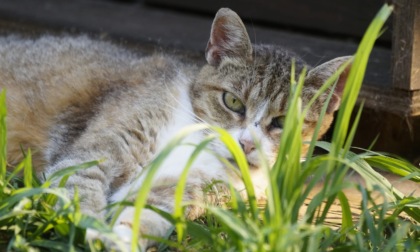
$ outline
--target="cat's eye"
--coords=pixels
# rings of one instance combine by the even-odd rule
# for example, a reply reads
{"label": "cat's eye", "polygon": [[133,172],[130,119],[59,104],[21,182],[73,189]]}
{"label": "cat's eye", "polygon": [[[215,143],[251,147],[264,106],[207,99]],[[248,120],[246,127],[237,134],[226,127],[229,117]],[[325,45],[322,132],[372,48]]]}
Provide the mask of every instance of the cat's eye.
{"label": "cat's eye", "polygon": [[237,97],[232,94],[228,92],[224,92],[223,95],[223,101],[225,106],[231,110],[242,115],[245,114],[245,107],[244,105]]}
{"label": "cat's eye", "polygon": [[283,129],[284,124],[285,116],[277,116],[279,117],[274,117],[272,120],[271,124],[270,125],[272,128]]}

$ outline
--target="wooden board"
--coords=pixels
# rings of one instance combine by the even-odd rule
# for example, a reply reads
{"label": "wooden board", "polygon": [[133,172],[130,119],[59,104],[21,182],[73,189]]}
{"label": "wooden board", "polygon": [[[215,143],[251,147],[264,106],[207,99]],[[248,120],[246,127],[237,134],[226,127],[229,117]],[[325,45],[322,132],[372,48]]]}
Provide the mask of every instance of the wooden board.
{"label": "wooden board", "polygon": [[420,90],[420,0],[392,0],[395,7],[394,22],[393,45],[393,75],[393,86],[405,90]]}
{"label": "wooden board", "polygon": [[[420,197],[420,184],[412,181],[407,180],[403,180],[399,177],[393,174],[383,173],[382,175],[398,190],[405,195],[411,195],[411,194],[415,197]],[[354,188],[348,188],[343,191],[349,202],[352,216],[353,222],[357,222],[359,220],[362,213],[361,202],[362,204],[362,197],[361,192]],[[327,215],[325,223],[330,226],[340,228],[342,221],[342,216],[341,205],[337,199],[332,205]],[[299,211],[300,217],[304,214],[310,201],[315,197],[315,195],[321,191],[323,187],[323,183],[316,185],[314,189],[310,192],[309,197],[306,199],[305,204]],[[364,181],[358,174],[352,173],[354,174],[347,175],[346,182],[352,182],[358,184],[365,185]],[[389,198],[385,199],[381,194],[376,192],[371,195],[373,200],[374,200],[375,204],[381,204],[386,200],[390,200]],[[399,217],[410,219],[407,214],[403,213]]]}
{"label": "wooden board", "polygon": [[[261,23],[281,27],[288,27],[292,29],[298,29],[320,34],[329,34],[335,36],[348,36],[360,38],[375,15],[384,2],[383,0],[320,0],[315,1],[311,0],[227,0],[198,1],[196,0],[146,0],[147,3],[163,6],[167,6],[185,10],[199,11],[204,13],[213,14],[221,7],[228,7],[238,12],[240,16],[254,23]],[[389,43],[391,39],[390,28],[380,39]]]}

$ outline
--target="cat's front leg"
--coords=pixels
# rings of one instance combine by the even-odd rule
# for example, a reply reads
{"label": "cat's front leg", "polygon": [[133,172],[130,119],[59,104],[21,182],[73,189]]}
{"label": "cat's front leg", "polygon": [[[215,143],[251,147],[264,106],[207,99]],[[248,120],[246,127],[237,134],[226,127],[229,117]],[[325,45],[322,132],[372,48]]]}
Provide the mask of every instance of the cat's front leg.
{"label": "cat's front leg", "polygon": [[[99,152],[88,146],[88,148],[70,152],[63,156],[52,164],[46,170],[46,177],[60,170],[73,166],[96,160],[101,160],[98,165],[78,170],[68,178],[65,188],[67,189],[70,199],[73,198],[76,189],[80,202],[80,208],[83,213],[103,220],[105,216],[108,199],[113,188],[116,188],[127,182],[135,173],[142,169],[137,163],[129,159],[122,159],[120,155],[116,155],[115,151],[111,153],[104,151]],[[54,181],[52,186],[58,186],[59,179]]]}
{"label": "cat's front leg", "polygon": [[[173,225],[157,213],[152,210],[148,209],[142,209],[140,220],[140,228],[139,232],[141,236],[138,239],[138,246],[140,247],[141,251],[145,251],[152,246],[157,244],[152,240],[142,237],[142,235],[148,235],[158,237],[165,237],[168,233],[172,226]],[[133,236],[133,221],[135,213],[135,207],[126,207],[119,216],[113,229],[114,231],[121,239],[126,245],[130,252],[131,243]]]}
{"label": "cat's front leg", "polygon": [[[143,235],[165,238],[169,233],[173,225],[157,213],[149,209],[142,209],[140,220],[140,229],[139,246],[144,250],[156,244],[155,241],[144,238]],[[209,185],[214,184],[214,180],[219,180],[219,178],[212,178],[207,174],[197,171],[191,171],[185,187],[183,198],[183,202],[196,202],[212,204],[217,200],[208,191]],[[149,193],[148,204],[166,212],[172,213],[174,209],[174,196],[176,188],[178,185],[178,178],[165,177],[157,180]],[[126,207],[118,217],[113,229],[125,242],[131,244],[132,236],[132,230],[135,211],[134,207]],[[186,208],[185,214],[187,219],[191,220],[200,216],[205,211],[199,206],[193,204]],[[223,182],[216,183],[223,192],[227,193],[227,188]]]}
{"label": "cat's front leg", "polygon": [[[107,197],[110,182],[100,165],[98,165],[85,169],[81,169],[69,177],[65,185],[70,199],[73,198],[76,191],[80,200],[80,206],[82,213],[102,219],[103,219],[105,214],[105,208],[107,204]],[[75,157],[66,157],[47,168],[47,177],[52,173],[68,167],[78,165],[87,162],[87,160]],[[59,180],[55,180],[52,184],[53,187],[58,186]]]}
{"label": "cat's front leg", "polygon": [[[94,229],[87,228],[86,233],[86,242],[97,240],[101,240],[104,244],[107,251],[133,251],[131,248],[131,243],[133,236],[133,221],[135,213],[135,207],[126,207],[119,216],[113,228],[114,234],[110,235],[118,235],[112,238]],[[160,237],[164,237],[170,229],[172,225],[158,214],[152,210],[146,209],[142,209],[141,219],[140,234],[146,234]],[[152,240],[149,240],[140,236],[137,241],[136,250],[140,252],[146,251],[155,244]]]}

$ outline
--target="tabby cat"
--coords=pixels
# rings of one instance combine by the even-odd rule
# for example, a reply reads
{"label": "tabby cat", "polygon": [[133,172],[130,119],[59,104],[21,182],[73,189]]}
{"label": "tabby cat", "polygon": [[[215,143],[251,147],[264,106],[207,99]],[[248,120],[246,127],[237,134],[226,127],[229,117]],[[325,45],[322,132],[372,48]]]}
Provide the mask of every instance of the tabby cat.
{"label": "tabby cat", "polygon": [[[296,72],[300,72],[306,64],[294,55],[276,46],[251,44],[246,28],[237,14],[226,8],[218,10],[214,20],[205,54],[207,63],[202,67],[178,61],[175,57],[161,54],[145,57],[107,42],[94,40],[85,36],[73,37],[42,36],[35,39],[26,39],[14,36],[0,38],[0,88],[7,90],[8,119],[8,159],[14,165],[22,158],[22,149],[32,148],[34,166],[38,175],[47,177],[60,169],[94,160],[104,160],[98,165],[78,172],[69,178],[66,187],[71,195],[77,186],[82,212],[96,217],[104,218],[106,206],[111,202],[134,199],[129,192],[140,188],[144,179],[143,171],[174,136],[178,131],[191,124],[202,123],[219,126],[227,130],[242,148],[248,161],[258,197],[263,199],[266,182],[260,168],[260,159],[256,149],[256,140],[272,165],[275,160],[278,149],[288,147],[279,145],[289,93],[291,61],[295,58]],[[208,150],[200,154],[190,169],[185,191],[184,200],[204,201],[206,197],[202,189],[214,181],[232,183],[239,191],[243,187],[239,176]],[[174,202],[173,195],[179,176],[195,147],[186,144],[176,148],[163,163],[154,179],[147,203],[168,212],[172,212]],[[314,68],[309,67],[302,96],[304,106],[319,88],[350,57],[343,57],[332,60]],[[164,236],[172,225],[153,211],[145,209],[142,213],[140,233],[156,236]],[[304,142],[310,140],[328,94],[323,94],[314,105],[305,119],[302,133]],[[113,230],[125,241],[130,242],[134,209],[127,206],[119,216]],[[320,135],[326,132],[340,103],[340,97],[347,74],[346,70],[339,79],[321,128]],[[209,148],[219,156],[232,160],[229,150],[219,141],[213,141]],[[212,131],[202,130],[189,135],[183,142],[197,145]],[[199,207],[189,207],[185,213],[191,220],[201,214]],[[152,245],[151,241],[140,239],[142,249]],[[303,145],[303,157],[308,146]]]}

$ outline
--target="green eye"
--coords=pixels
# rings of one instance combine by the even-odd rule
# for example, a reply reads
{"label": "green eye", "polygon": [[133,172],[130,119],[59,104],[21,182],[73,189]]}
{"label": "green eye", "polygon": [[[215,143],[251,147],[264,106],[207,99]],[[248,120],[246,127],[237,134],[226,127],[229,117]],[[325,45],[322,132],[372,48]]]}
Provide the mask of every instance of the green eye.
{"label": "green eye", "polygon": [[283,128],[284,124],[285,116],[279,116],[274,118],[273,117],[271,124],[270,124],[272,128],[284,129]]}
{"label": "green eye", "polygon": [[224,92],[223,95],[223,101],[226,107],[233,111],[242,115],[245,114],[245,107],[244,105],[237,97],[232,94],[228,92]]}

